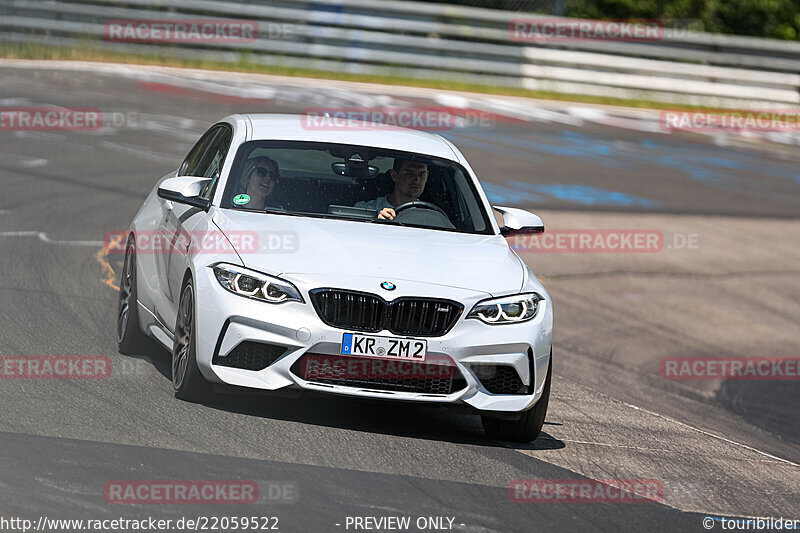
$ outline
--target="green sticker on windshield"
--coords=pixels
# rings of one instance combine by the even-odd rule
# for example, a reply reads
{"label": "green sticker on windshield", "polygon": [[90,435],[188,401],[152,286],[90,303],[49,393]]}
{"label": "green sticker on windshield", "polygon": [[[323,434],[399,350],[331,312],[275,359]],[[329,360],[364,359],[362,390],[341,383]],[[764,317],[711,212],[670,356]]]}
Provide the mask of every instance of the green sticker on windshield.
{"label": "green sticker on windshield", "polygon": [[242,194],[235,196],[233,199],[233,203],[237,205],[243,205],[249,203],[250,199],[250,196],[246,194]]}

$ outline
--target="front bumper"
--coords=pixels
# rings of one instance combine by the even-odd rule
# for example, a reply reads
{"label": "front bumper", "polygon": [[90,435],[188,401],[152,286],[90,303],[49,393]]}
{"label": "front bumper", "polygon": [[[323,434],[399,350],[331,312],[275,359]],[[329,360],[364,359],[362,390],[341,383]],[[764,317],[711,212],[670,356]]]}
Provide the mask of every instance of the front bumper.
{"label": "front bumper", "polygon": [[[196,311],[197,341],[196,357],[199,368],[206,379],[212,382],[264,390],[294,388],[368,398],[446,404],[464,404],[481,411],[521,412],[531,408],[541,396],[550,360],[553,316],[549,298],[543,299],[536,317],[527,323],[504,325],[488,325],[465,316],[475,303],[484,298],[484,294],[447,287],[427,287],[425,294],[398,294],[452,299],[464,303],[465,309],[449,332],[439,337],[426,337],[429,358],[449,357],[466,380],[466,387],[448,394],[431,394],[415,392],[378,390],[363,386],[337,385],[307,381],[290,369],[305,354],[339,356],[343,330],[324,324],[309,301],[308,290],[315,288],[293,280],[305,298],[306,303],[290,302],[276,305],[249,299],[227,292],[217,282],[211,268],[202,268],[195,272],[198,299]],[[261,342],[285,347],[285,352],[273,363],[262,370],[253,371],[213,364],[214,356],[225,357],[241,343],[248,341]],[[473,369],[480,365],[508,365],[515,369],[521,382],[529,390],[528,394],[493,394],[486,389]],[[393,336],[390,332],[382,331],[375,335]]]}

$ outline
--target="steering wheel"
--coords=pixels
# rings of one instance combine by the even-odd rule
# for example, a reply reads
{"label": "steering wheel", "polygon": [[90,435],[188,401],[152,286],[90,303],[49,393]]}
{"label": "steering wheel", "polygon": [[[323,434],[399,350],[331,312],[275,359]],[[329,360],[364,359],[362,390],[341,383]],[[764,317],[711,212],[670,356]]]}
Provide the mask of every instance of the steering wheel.
{"label": "steering wheel", "polygon": [[438,206],[432,203],[424,201],[418,200],[407,202],[396,207],[394,209],[396,215],[403,211],[407,209],[414,208],[419,208],[432,210],[436,211],[442,215],[448,220],[450,219],[445,212]]}

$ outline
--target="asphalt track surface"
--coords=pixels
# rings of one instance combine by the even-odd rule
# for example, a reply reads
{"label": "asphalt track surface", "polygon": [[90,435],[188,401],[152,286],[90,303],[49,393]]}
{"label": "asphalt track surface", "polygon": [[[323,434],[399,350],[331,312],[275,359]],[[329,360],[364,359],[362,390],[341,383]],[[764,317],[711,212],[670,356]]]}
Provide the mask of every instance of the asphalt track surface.
{"label": "asphalt track surface", "polygon": [[[277,516],[282,531],[344,531],[347,516],[447,516],[458,531],[701,531],[703,517],[800,517],[800,396],[797,381],[673,381],[660,378],[658,361],[669,356],[798,356],[800,352],[800,223],[800,172],[791,145],[658,131],[651,117],[634,114],[621,118],[602,108],[315,81],[122,67],[7,63],[0,64],[0,106],[92,107],[130,119],[95,132],[0,132],[0,355],[106,355],[113,361],[111,377],[97,380],[0,380],[0,517],[100,519],[122,517]],[[499,121],[490,128],[466,128],[445,132],[467,155],[494,202],[529,208],[542,215],[549,229],[655,229],[664,233],[664,250],[646,254],[523,253],[548,288],[556,306],[553,395],[543,436],[531,445],[516,445],[484,438],[477,417],[440,410],[317,396],[295,399],[246,394],[221,395],[205,406],[176,401],[171,392],[168,354],[158,348],[130,357],[117,354],[114,327],[118,259],[102,253],[103,234],[125,229],[157,178],[176,167],[197,137],[213,122],[232,112],[300,111],[306,107],[449,104],[455,102],[497,109],[522,120]],[[122,505],[106,503],[102,487],[111,480],[241,479],[285,483],[297,488],[297,501],[243,505]],[[663,501],[651,503],[517,503],[508,498],[511,480],[534,479],[654,479],[664,483]]]}

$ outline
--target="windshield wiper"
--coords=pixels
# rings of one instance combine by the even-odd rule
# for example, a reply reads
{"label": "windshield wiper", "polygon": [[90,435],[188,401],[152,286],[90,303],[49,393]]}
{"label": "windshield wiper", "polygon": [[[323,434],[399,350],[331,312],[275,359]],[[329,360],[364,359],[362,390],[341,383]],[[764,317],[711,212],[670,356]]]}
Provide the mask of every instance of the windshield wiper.
{"label": "windshield wiper", "polygon": [[377,219],[371,219],[371,222],[386,224],[389,224],[403,226],[408,226],[408,224],[392,219],[379,219],[375,218]]}
{"label": "windshield wiper", "polygon": [[316,218],[358,221],[376,223],[390,224],[402,226],[408,226],[408,224],[393,220],[372,218],[363,218],[339,214],[290,211],[273,208],[265,208],[267,209],[249,210],[244,210],[253,212],[271,214],[277,214],[293,216],[304,216]]}

